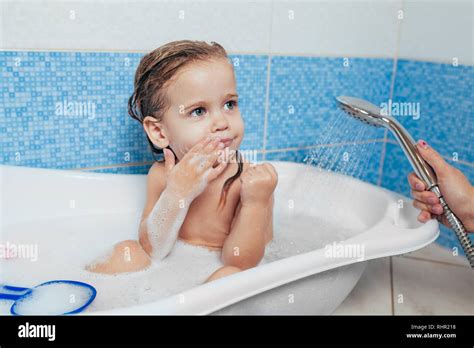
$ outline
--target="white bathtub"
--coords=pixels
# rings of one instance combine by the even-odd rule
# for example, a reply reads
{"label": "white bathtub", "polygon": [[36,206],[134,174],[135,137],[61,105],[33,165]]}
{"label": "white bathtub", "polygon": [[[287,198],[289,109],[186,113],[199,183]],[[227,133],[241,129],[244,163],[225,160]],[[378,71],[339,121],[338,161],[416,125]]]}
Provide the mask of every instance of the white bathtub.
{"label": "white bathtub", "polygon": [[[140,298],[145,282],[156,282],[143,273],[133,274],[122,283],[119,278],[100,278],[101,282],[114,289],[136,282],[136,298],[130,302],[118,303],[112,308],[90,307],[86,314],[330,314],[337,308],[359,280],[368,260],[413,251],[433,242],[439,234],[437,221],[420,224],[416,218],[417,212],[408,198],[352,178],[306,165],[287,162],[271,162],[278,171],[279,181],[275,194],[273,255],[267,256],[258,267],[205,284],[195,284],[189,288],[181,288],[178,292],[154,297]],[[106,174],[9,166],[0,166],[0,179],[2,196],[0,242],[9,243],[38,245],[39,259],[0,259],[1,282],[19,286],[32,286],[51,279],[69,279],[84,280],[82,266],[118,241],[129,238],[136,238],[138,223],[145,201],[146,175]],[[328,244],[334,247],[355,246],[364,252],[356,257],[348,255],[328,257]],[[84,279],[98,288],[97,302],[113,293],[103,290],[91,279]],[[0,304],[0,313],[8,314],[9,303]],[[157,281],[162,288],[166,287],[166,278]],[[158,284],[147,284],[152,287]]]}

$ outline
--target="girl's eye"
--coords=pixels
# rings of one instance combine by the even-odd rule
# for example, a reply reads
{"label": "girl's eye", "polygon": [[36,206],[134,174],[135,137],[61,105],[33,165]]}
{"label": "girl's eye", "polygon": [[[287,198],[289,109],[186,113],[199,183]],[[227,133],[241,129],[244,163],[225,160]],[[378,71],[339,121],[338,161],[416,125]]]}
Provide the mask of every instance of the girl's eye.
{"label": "girl's eye", "polygon": [[233,100],[232,101],[228,101],[225,105],[229,105],[229,104],[231,105],[230,110],[232,110],[236,105],[237,107],[237,101]]}
{"label": "girl's eye", "polygon": [[[205,108],[201,107],[194,109],[189,115],[194,118],[199,118],[205,115]],[[233,110],[237,105],[237,101],[233,100],[229,101],[225,104],[229,110]]]}
{"label": "girl's eye", "polygon": [[[201,107],[194,109],[190,114],[190,116],[194,117],[198,117],[198,118],[203,115],[204,115],[203,109],[204,111],[205,109]],[[202,112],[197,112],[200,111]]]}

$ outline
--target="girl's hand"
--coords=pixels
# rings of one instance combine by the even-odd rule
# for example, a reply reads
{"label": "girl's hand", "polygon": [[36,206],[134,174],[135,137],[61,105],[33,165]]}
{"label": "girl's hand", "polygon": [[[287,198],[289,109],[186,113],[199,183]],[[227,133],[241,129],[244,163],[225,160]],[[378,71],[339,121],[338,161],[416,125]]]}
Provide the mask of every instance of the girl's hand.
{"label": "girl's hand", "polygon": [[[438,152],[431,148],[423,141],[419,141],[417,147],[422,157],[428,162],[435,172],[437,176],[439,188],[448,205],[453,212],[463,223],[467,231],[474,232],[474,188],[469,182],[462,172],[448,164],[441,156]],[[449,223],[443,214],[443,210],[438,198],[435,194],[429,191],[425,191],[425,185],[418,177],[415,173],[409,173],[408,180],[412,189],[411,193],[415,199],[413,205],[422,210],[418,217],[419,222],[426,222],[432,217],[438,218],[445,226],[450,227]]]}
{"label": "girl's hand", "polygon": [[208,183],[216,178],[226,167],[227,163],[223,161],[214,168],[212,167],[218,158],[220,152],[224,146],[218,137],[212,140],[207,136],[187,152],[180,161],[176,165],[174,155],[170,149],[164,149],[166,180],[166,188],[169,189],[179,197],[190,200],[192,200],[205,190]]}
{"label": "girl's hand", "polygon": [[278,175],[272,164],[267,163],[256,165],[251,165],[244,171],[240,177],[241,185],[240,193],[242,205],[255,204],[264,204],[268,203],[273,193],[278,181]]}

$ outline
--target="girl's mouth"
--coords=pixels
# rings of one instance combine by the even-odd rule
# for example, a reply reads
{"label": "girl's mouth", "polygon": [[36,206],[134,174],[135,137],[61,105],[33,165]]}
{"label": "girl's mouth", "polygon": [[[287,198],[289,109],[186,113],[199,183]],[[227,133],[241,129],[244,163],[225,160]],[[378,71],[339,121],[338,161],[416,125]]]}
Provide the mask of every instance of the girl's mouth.
{"label": "girl's mouth", "polygon": [[225,138],[227,139],[222,139],[221,141],[224,145],[225,147],[229,147],[233,141],[233,139],[231,138]]}

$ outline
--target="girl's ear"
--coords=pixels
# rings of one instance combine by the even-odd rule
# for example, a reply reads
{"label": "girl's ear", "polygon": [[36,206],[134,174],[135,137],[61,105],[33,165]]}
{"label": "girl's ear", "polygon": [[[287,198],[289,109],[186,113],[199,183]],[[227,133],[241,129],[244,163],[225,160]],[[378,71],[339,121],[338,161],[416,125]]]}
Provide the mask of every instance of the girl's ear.
{"label": "girl's ear", "polygon": [[148,136],[150,140],[156,147],[161,148],[165,148],[169,146],[169,141],[166,135],[166,131],[164,125],[156,120],[157,119],[151,116],[146,116],[142,122],[144,129]]}

